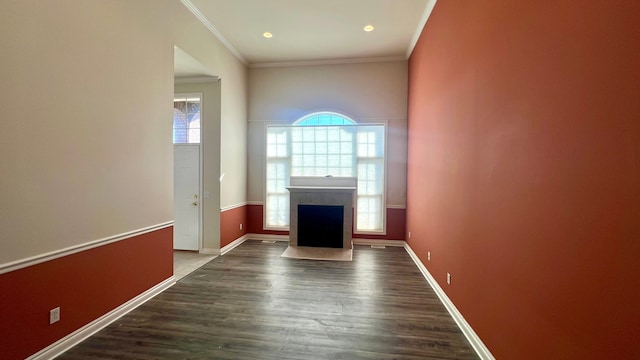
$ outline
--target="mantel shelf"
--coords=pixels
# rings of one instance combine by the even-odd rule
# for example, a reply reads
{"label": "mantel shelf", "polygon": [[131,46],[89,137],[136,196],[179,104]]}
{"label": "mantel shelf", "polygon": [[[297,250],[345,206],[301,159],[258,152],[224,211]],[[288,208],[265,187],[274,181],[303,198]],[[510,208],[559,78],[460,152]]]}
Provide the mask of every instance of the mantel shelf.
{"label": "mantel shelf", "polygon": [[290,186],[285,188],[291,192],[355,192],[357,188],[353,187],[332,187],[310,186]]}

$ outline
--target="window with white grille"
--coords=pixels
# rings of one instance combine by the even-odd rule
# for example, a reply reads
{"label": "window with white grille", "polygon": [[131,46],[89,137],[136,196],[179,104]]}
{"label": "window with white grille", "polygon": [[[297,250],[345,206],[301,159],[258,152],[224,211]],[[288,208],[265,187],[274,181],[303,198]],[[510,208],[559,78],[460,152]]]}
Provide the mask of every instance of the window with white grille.
{"label": "window with white grille", "polygon": [[289,176],[356,176],[358,180],[356,204],[356,232],[384,232],[385,201],[384,197],[385,181],[384,170],[385,128],[383,124],[358,125],[352,120],[339,114],[331,113],[315,113],[301,119],[292,125],[271,125],[267,127],[265,224],[267,228],[287,228],[289,224],[289,194],[285,187],[289,185]]}
{"label": "window with white grille", "polygon": [[176,96],[174,99],[174,112],[173,135],[173,140],[174,144],[195,144],[200,143],[201,105],[201,100],[199,96]]}

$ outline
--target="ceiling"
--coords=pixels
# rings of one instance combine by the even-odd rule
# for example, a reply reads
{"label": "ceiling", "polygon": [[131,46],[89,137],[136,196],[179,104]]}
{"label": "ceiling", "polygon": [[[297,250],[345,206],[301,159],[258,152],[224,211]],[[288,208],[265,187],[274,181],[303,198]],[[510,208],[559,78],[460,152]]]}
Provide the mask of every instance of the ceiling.
{"label": "ceiling", "polygon": [[[281,63],[314,62],[341,62],[377,59],[407,58],[436,0],[181,0],[242,62],[251,67],[272,66]],[[374,31],[368,32],[363,31],[364,25],[374,25]],[[264,31],[272,33],[273,37],[268,39],[263,36]]]}

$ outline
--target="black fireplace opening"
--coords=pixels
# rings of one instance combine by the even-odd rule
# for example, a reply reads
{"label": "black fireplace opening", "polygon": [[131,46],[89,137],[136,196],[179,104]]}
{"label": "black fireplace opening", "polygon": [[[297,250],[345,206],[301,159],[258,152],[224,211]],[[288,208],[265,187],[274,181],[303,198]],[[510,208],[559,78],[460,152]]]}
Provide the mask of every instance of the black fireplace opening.
{"label": "black fireplace opening", "polygon": [[298,205],[298,233],[297,240],[298,246],[343,248],[343,232],[344,210],[344,206],[324,205]]}

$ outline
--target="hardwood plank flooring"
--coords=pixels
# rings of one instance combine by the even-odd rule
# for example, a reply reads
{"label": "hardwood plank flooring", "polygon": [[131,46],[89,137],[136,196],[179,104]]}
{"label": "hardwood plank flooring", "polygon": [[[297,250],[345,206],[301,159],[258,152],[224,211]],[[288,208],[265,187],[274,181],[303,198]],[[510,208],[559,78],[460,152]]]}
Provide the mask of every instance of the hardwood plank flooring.
{"label": "hardwood plank flooring", "polygon": [[184,278],[171,288],[160,294],[62,355],[58,359],[323,359],[479,359],[404,249],[400,248],[373,249],[366,246],[354,246],[353,262],[301,260],[279,257],[286,247],[286,243],[264,244],[258,241],[247,241],[224,256],[220,256]]}

